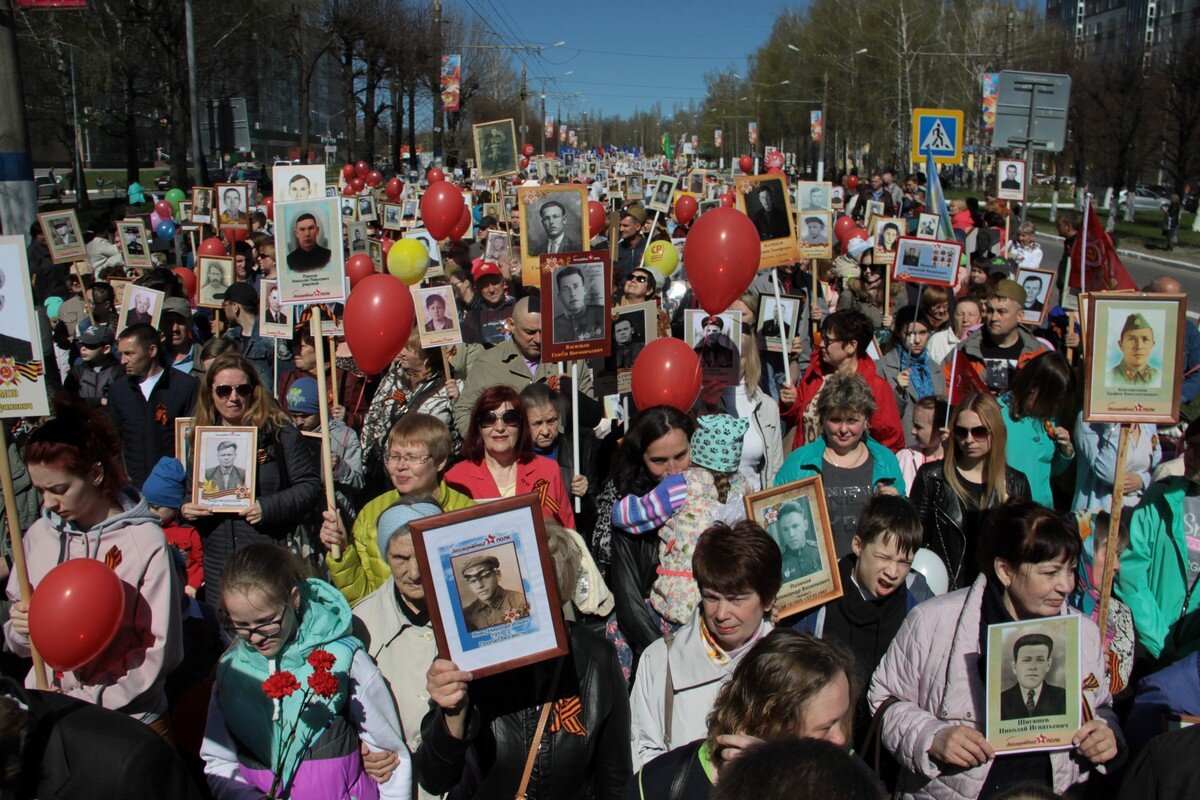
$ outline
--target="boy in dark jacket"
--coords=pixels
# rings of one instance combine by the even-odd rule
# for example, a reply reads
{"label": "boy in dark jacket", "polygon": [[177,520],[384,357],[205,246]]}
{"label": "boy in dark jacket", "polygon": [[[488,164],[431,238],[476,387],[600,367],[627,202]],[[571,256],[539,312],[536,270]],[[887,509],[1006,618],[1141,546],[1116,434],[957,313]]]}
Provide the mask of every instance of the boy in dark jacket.
{"label": "boy in dark jacket", "polygon": [[108,395],[113,382],[124,374],[124,369],[112,352],[113,337],[110,329],[106,324],[87,329],[79,337],[81,361],[72,366],[64,382],[64,389],[91,407],[99,407],[107,403]]}

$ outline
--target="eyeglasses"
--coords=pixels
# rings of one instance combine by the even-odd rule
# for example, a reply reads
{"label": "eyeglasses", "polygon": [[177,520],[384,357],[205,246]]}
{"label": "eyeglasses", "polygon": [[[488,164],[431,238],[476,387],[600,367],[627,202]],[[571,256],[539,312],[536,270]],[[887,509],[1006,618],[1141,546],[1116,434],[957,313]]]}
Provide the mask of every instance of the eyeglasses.
{"label": "eyeglasses", "polygon": [[384,464],[392,464],[414,466],[423,464],[431,460],[432,456],[428,454],[422,455],[417,455],[394,452],[387,452],[384,456]]}
{"label": "eyeglasses", "polygon": [[502,421],[507,426],[515,426],[521,423],[522,415],[518,410],[510,409],[498,415],[493,411],[485,412],[478,415],[476,419],[480,427],[492,427],[496,425],[498,421]]}
{"label": "eyeglasses", "polygon": [[964,427],[955,425],[953,430],[956,438],[963,439],[973,438],[979,440],[985,439],[989,437],[991,432],[986,426]]}
{"label": "eyeglasses", "polygon": [[212,388],[216,396],[221,399],[228,399],[235,390],[240,398],[248,398],[252,396],[254,392],[254,385],[247,383],[235,385],[219,385]]}
{"label": "eyeglasses", "polygon": [[648,277],[643,274],[631,274],[628,280],[633,282],[644,283],[648,282]]}
{"label": "eyeglasses", "polygon": [[282,632],[283,624],[287,612],[286,609],[279,618],[256,626],[236,626],[226,616],[222,615],[222,627],[231,635],[235,637],[248,640],[256,635],[262,639],[269,640],[279,637]]}

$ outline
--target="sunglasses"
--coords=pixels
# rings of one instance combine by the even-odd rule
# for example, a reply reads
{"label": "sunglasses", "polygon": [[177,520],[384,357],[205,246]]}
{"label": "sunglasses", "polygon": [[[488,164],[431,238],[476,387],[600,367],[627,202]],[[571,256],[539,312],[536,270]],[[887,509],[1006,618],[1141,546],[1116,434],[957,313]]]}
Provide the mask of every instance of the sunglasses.
{"label": "sunglasses", "polygon": [[502,421],[507,426],[516,426],[521,422],[522,416],[520,412],[514,409],[510,409],[497,416],[496,411],[491,411],[482,413],[477,416],[477,422],[480,427],[492,427],[496,425],[498,421]]}
{"label": "sunglasses", "polygon": [[235,390],[240,398],[248,398],[252,396],[254,392],[254,385],[247,383],[243,383],[235,386],[227,385],[221,385],[213,387],[214,392],[219,399],[228,399]]}
{"label": "sunglasses", "polygon": [[629,280],[633,282],[644,283],[648,282],[648,277],[643,274],[633,274],[629,276]]}
{"label": "sunglasses", "polygon": [[979,440],[985,439],[990,436],[990,430],[985,426],[966,427],[956,425],[953,430],[956,437],[960,439],[964,439],[973,438]]}

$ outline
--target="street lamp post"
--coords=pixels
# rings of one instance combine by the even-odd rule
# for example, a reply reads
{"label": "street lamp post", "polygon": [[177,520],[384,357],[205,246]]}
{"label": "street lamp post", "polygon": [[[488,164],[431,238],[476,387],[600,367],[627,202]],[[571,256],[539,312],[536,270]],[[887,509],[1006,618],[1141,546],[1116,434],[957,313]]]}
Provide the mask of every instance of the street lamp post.
{"label": "street lamp post", "polygon": [[[560,47],[566,44],[565,40],[561,40],[549,46],[529,44],[505,45],[461,45],[459,49],[474,49],[503,50],[517,52],[533,53],[540,55],[543,50]],[[521,74],[519,120],[522,147],[528,142],[526,121],[527,83],[527,68],[523,60]]]}

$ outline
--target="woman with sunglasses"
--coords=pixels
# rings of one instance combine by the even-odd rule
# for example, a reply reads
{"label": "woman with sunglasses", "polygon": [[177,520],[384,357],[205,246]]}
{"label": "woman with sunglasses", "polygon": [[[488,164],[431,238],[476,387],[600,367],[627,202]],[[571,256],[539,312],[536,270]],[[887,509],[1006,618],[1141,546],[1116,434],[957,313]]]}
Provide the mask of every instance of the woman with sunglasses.
{"label": "woman with sunglasses", "polygon": [[636,267],[630,273],[623,285],[621,298],[617,305],[622,307],[654,300],[657,287],[657,283],[654,275],[647,267]]}
{"label": "woman with sunglasses", "polygon": [[[185,503],[181,509],[182,516],[196,527],[202,538],[205,555],[206,584],[219,587],[225,562],[240,548],[256,542],[280,542],[291,538],[298,527],[323,505],[318,450],[311,440],[305,439],[287,415],[272,402],[271,396],[252,364],[240,353],[228,353],[217,357],[206,371],[195,411],[194,426],[256,426],[258,433],[255,488],[256,499],[252,506],[236,514],[217,514],[193,502]],[[187,485],[191,486],[193,465],[188,465]]]}
{"label": "woman with sunglasses", "polygon": [[475,500],[492,499],[530,493],[537,494],[544,516],[550,517],[566,528],[575,530],[575,520],[570,496],[565,487],[557,463],[533,453],[532,437],[524,407],[517,392],[508,386],[496,385],[482,392],[473,406],[462,450],[463,459],[446,473],[446,483]]}
{"label": "woman with sunglasses", "polygon": [[975,561],[978,534],[989,511],[1005,503],[1029,501],[1031,495],[1029,482],[1024,474],[1006,464],[1007,433],[998,402],[988,393],[967,395],[953,410],[949,425],[951,441],[942,460],[923,465],[917,472],[911,494],[922,520],[925,547],[939,556],[945,564],[951,590],[969,587],[981,568]]}
{"label": "woman with sunglasses", "polygon": [[[218,663],[201,753],[206,777],[215,798],[288,797],[297,800],[355,797],[365,800],[412,797],[412,769],[390,690],[378,667],[352,633],[352,614],[346,599],[328,583],[309,577],[305,564],[283,547],[260,542],[243,548],[230,558],[219,589],[224,629],[235,641]],[[363,756],[386,751],[396,754],[397,762],[387,778],[378,782],[364,769]],[[281,691],[290,681],[294,691]]]}

